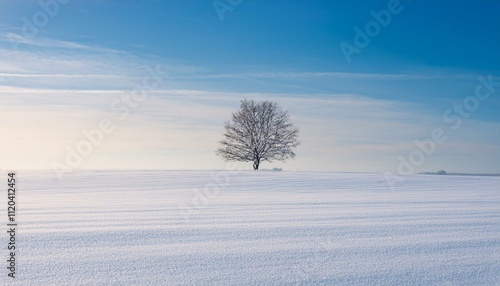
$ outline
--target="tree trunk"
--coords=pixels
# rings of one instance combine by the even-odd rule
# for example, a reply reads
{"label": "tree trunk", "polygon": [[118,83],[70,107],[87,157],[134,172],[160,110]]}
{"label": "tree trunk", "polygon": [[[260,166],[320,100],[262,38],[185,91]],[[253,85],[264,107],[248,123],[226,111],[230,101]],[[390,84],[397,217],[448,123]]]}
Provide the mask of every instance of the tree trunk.
{"label": "tree trunk", "polygon": [[254,154],[253,159],[254,161],[253,166],[254,170],[258,170],[260,162],[260,157],[256,147],[254,149]]}
{"label": "tree trunk", "polygon": [[253,166],[254,170],[258,170],[259,166],[259,162],[254,162]]}

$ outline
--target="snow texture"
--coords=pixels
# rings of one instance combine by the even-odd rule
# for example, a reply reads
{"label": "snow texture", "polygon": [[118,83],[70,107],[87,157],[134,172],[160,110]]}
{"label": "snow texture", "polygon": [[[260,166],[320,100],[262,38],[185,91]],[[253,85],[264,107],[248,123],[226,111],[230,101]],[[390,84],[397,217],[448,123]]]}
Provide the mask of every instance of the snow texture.
{"label": "snow texture", "polygon": [[[15,285],[500,285],[500,177],[437,176],[425,175],[408,176],[392,189],[381,174],[344,173],[225,171],[80,171],[66,175],[61,183],[51,172],[18,172],[18,216],[17,253],[18,265],[15,282],[7,274],[5,258],[0,285]],[[7,245],[7,234],[3,230],[2,245]],[[6,248],[1,246],[4,258],[8,255]],[[5,194],[1,202],[7,209]],[[6,209],[2,218],[6,225]]]}

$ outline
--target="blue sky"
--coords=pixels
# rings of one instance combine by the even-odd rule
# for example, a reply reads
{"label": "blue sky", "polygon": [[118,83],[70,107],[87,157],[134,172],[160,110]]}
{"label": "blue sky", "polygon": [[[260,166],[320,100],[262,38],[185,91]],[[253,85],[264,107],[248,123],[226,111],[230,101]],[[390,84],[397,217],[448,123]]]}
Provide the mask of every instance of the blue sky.
{"label": "blue sky", "polygon": [[[500,1],[247,1],[90,1],[47,0],[45,9],[36,1],[1,1],[0,6],[0,131],[0,169],[47,169],[63,165],[69,168],[222,169],[227,165],[213,153],[221,136],[224,122],[238,106],[242,98],[274,100],[287,109],[301,131],[296,160],[264,164],[262,168],[282,167],[286,170],[399,172],[402,158],[414,166],[413,172],[445,170],[461,172],[500,172],[500,84],[500,17]],[[68,155],[87,139],[83,133],[98,128],[102,119],[109,119],[115,128],[74,164],[67,162]],[[415,142],[429,139],[435,128],[441,128],[447,137],[445,142],[435,144],[432,152],[420,158],[417,153],[426,153]],[[475,98],[480,76],[493,83],[488,88],[484,84],[481,90],[491,92],[485,100]],[[125,107],[124,100],[132,90],[145,90],[144,98]],[[145,89],[143,83],[152,70],[156,70],[162,77],[153,87]],[[355,45],[356,27],[368,35],[369,43],[361,48]],[[343,43],[357,48],[348,61],[340,47]],[[454,105],[469,103],[469,111],[461,114],[454,111]],[[373,14],[390,16],[382,26]],[[418,165],[410,162],[412,154],[419,158]],[[243,163],[240,167],[251,169],[251,163]],[[365,29],[375,22],[374,31]]]}

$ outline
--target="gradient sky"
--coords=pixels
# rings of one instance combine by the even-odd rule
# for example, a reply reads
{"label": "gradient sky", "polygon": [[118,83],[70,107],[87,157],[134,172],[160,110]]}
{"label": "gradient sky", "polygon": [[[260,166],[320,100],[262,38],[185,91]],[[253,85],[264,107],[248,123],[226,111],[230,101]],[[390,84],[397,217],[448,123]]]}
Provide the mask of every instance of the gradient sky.
{"label": "gradient sky", "polygon": [[[397,172],[403,158],[409,158],[419,150],[414,141],[430,139],[434,130],[439,127],[448,138],[414,167],[414,172],[445,170],[452,172],[500,173],[500,1],[363,1],[226,1],[167,1],[41,0],[48,5],[44,9],[37,1],[0,1],[0,169],[50,169],[59,164],[72,168],[95,169],[225,169],[227,164],[214,154],[222,135],[224,121],[228,120],[243,98],[275,101],[288,110],[299,129],[301,142],[295,160],[262,164],[262,168],[280,167],[286,170],[316,171]],[[378,31],[372,30],[369,43],[347,60],[340,47],[342,42],[355,47],[356,26],[362,30],[374,19],[373,13],[388,9],[393,4],[399,10]],[[78,162],[68,162],[68,154],[87,141],[83,131],[95,130],[103,119],[111,121],[114,128]],[[491,97],[474,102],[479,76],[486,78],[491,75]],[[469,104],[479,103],[465,116],[454,111],[454,106],[465,102]],[[143,91],[144,100],[126,105],[125,99],[136,91]],[[161,76],[153,88],[145,88],[144,81],[151,86],[151,70],[158,70]],[[251,169],[251,163],[242,163],[242,168]],[[214,3],[227,11],[217,12]]]}

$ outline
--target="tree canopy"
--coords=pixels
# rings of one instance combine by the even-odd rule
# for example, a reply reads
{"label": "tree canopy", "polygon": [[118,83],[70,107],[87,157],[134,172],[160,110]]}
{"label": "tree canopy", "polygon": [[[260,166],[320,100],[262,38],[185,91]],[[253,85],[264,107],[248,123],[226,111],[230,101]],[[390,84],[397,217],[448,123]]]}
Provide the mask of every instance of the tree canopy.
{"label": "tree canopy", "polygon": [[258,170],[260,163],[264,161],[270,162],[275,161],[284,161],[295,156],[294,149],[299,145],[298,136],[299,131],[291,122],[287,111],[280,108],[277,103],[269,101],[258,102],[245,99],[241,101],[240,109],[232,114],[232,120],[225,122],[225,131],[223,140],[220,141],[221,147],[217,149],[216,154],[228,161],[253,162],[253,166],[254,170]]}

